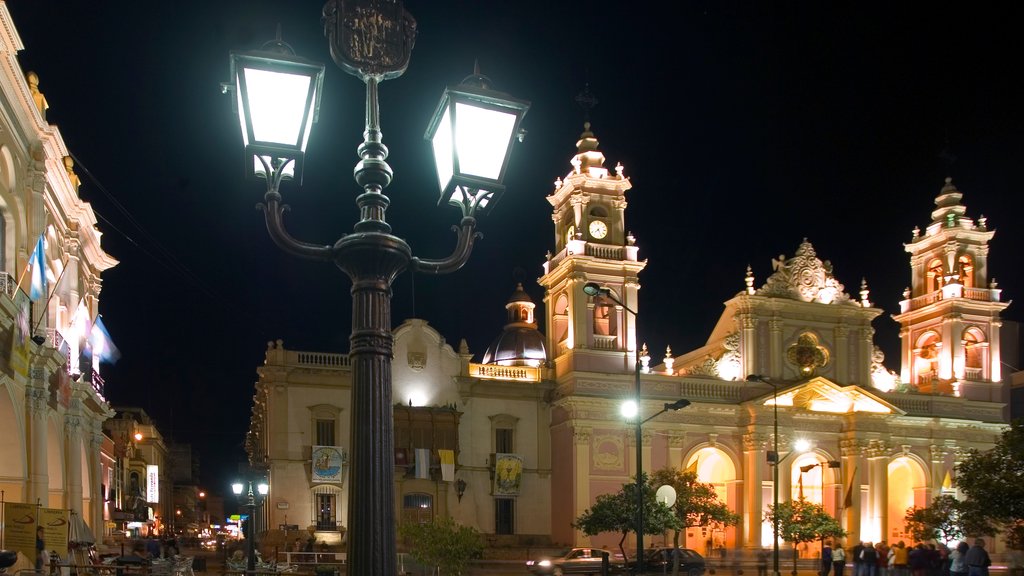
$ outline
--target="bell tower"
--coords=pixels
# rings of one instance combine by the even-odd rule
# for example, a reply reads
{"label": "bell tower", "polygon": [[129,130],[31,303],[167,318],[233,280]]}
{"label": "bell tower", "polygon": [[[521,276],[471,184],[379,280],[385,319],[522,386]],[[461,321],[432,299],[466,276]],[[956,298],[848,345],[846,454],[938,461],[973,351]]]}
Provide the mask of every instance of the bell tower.
{"label": "bell tower", "polygon": [[1000,301],[1001,291],[988,273],[988,244],[996,232],[987,228],[987,219],[982,215],[976,221],[966,215],[966,208],[961,202],[963,195],[953,183],[951,178],[947,178],[936,199],[931,222],[923,232],[914,227],[911,241],[904,247],[910,255],[911,286],[904,291],[900,313],[893,317],[901,326],[901,380],[923,392],[967,397],[974,400],[1000,401],[1000,314],[1010,303]]}
{"label": "bell tower", "polygon": [[638,274],[647,264],[637,260],[638,248],[625,225],[626,191],[632,187],[620,164],[611,173],[604,165],[605,157],[598,147],[599,143],[588,121],[577,143],[577,152],[571,159],[572,171],[554,182],[554,191],[546,198],[553,207],[554,239],[554,254],[549,253],[540,282],[545,290],[545,302],[547,350],[555,363],[556,375],[569,370],[608,371],[633,370],[637,343],[635,316],[608,298],[587,296],[583,291],[584,283],[595,282],[609,289],[614,296],[632,310],[637,312]]}

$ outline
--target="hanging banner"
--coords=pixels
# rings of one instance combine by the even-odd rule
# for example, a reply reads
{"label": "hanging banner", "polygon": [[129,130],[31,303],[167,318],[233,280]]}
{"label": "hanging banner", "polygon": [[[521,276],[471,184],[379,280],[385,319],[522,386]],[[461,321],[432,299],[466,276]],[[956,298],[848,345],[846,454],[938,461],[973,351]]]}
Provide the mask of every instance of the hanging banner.
{"label": "hanging banner", "polygon": [[495,469],[493,493],[494,496],[518,496],[520,491],[522,476],[523,465],[521,456],[516,454],[511,454],[499,453],[495,455]]}
{"label": "hanging banner", "polygon": [[454,482],[455,478],[455,454],[453,450],[445,449],[438,449],[442,475],[442,481],[449,482]]}
{"label": "hanging banner", "polygon": [[343,460],[341,451],[338,447],[332,446],[313,446],[312,450],[311,483],[341,483],[343,471]]}
{"label": "hanging banner", "polygon": [[21,290],[17,290],[14,295],[14,302],[17,310],[17,314],[13,329],[9,361],[12,371],[17,374],[27,375],[29,364],[28,359],[29,355],[28,344],[30,333],[30,305],[28,297]]}
{"label": "hanging banner", "polygon": [[43,527],[44,533],[44,548],[50,551],[54,551],[62,557],[66,557],[68,553],[69,521],[69,511],[65,509],[59,509],[41,508],[39,516],[39,525]]}
{"label": "hanging banner", "polygon": [[4,502],[5,529],[4,538],[4,548],[12,549],[22,553],[34,563],[36,558],[36,542],[35,535],[37,523],[36,513],[38,508],[33,504],[9,502]]}

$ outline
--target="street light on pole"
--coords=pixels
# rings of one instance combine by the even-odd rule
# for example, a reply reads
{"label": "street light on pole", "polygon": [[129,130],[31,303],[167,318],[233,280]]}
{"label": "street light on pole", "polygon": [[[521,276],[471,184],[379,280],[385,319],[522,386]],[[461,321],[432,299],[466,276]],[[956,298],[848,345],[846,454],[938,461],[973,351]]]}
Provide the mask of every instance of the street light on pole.
{"label": "street light on pole", "polygon": [[[243,505],[248,510],[248,517],[245,522],[244,530],[247,546],[247,557],[246,572],[252,574],[255,570],[255,512],[257,504],[257,494],[261,503],[269,491],[269,486],[266,482],[251,480],[244,482],[235,481],[232,485],[232,492],[238,497],[242,497],[247,485],[247,491]],[[254,483],[256,487],[256,493],[254,493]]]}
{"label": "street light on pole", "polygon": [[[775,383],[760,375],[752,374],[747,376],[747,381],[755,381],[770,385],[773,392],[773,450],[767,454],[767,462],[773,469],[773,511],[777,511],[779,502],[779,469],[778,434],[778,400],[777,395],[778,389]],[[773,513],[773,556],[772,560],[773,570],[773,576],[780,576],[779,567],[779,517],[777,513]]]}
{"label": "street light on pole", "polygon": [[247,173],[267,180],[263,208],[270,237],[281,249],[297,257],[334,263],[352,279],[352,324],[349,355],[352,373],[348,565],[351,574],[396,574],[392,393],[391,283],[405,269],[432,274],[452,273],[467,263],[477,236],[476,217],[491,209],[504,191],[503,183],[514,139],[521,138],[520,124],[530,104],[490,89],[490,81],[476,71],[458,86],[446,89],[425,135],[432,145],[438,170],[439,202],[458,206],[462,214],[454,250],[448,257],[436,260],[413,257],[410,245],[393,234],[384,216],[391,200],[382,193],[393,178],[379,120],[378,87],[382,81],[399,77],[407,68],[417,25],[400,0],[329,0],[323,8],[323,21],[333,60],[346,72],[358,77],[366,86],[364,142],[358,147],[359,160],[353,176],[364,191],[355,199],[361,215],[353,230],[329,246],[298,241],[284,227],[280,183],[288,179],[301,179],[301,165],[312,124],[317,118],[324,67],[296,57],[290,47],[278,38],[258,53],[232,53],[232,83],[245,146]]}
{"label": "street light on pole", "polygon": [[[672,403],[666,403],[661,411],[645,419],[641,419],[640,415],[641,395],[641,354],[639,345],[635,345],[636,354],[634,375],[635,379],[634,416],[624,415],[628,418],[632,417],[635,421],[636,460],[637,464],[636,482],[637,502],[637,562],[637,574],[642,574],[644,570],[644,558],[643,554],[644,528],[642,472],[642,424],[666,411],[683,409],[691,403],[684,398]],[[584,293],[592,297],[601,295],[608,298],[634,316],[634,323],[638,320],[638,313],[612,295],[609,288],[601,286],[594,282],[586,282],[583,287]],[[624,410],[628,409],[623,405]]]}

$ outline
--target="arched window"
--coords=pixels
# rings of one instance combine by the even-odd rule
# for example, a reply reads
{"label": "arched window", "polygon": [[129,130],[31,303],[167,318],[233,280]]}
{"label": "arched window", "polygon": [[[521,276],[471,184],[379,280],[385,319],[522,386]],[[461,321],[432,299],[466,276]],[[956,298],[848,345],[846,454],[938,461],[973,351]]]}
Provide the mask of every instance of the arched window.
{"label": "arched window", "polygon": [[556,342],[564,342],[568,337],[568,301],[567,296],[563,293],[556,298],[553,313],[553,332]]}
{"label": "arched window", "polygon": [[941,348],[941,338],[935,331],[928,331],[919,338],[917,343],[915,369],[918,385],[931,384],[937,380],[937,375],[939,355]]}
{"label": "arched window", "polygon": [[958,264],[958,272],[960,281],[965,288],[969,288],[974,286],[973,275],[974,271],[973,262],[969,255],[963,255],[959,257]]}
{"label": "arched window", "polygon": [[967,378],[977,378],[982,376],[980,372],[984,367],[987,354],[988,344],[985,339],[985,335],[983,331],[976,327],[971,327],[964,331],[963,340],[965,352],[965,368],[970,369],[975,369],[974,374],[967,374]]}
{"label": "arched window", "polygon": [[937,259],[933,259],[928,265],[927,270],[927,292],[931,292],[939,290],[942,287],[944,278],[944,272],[941,260]]}
{"label": "arched window", "polygon": [[594,300],[593,318],[594,322],[594,334],[604,336],[617,336],[616,309],[613,301],[602,296],[596,296]]}

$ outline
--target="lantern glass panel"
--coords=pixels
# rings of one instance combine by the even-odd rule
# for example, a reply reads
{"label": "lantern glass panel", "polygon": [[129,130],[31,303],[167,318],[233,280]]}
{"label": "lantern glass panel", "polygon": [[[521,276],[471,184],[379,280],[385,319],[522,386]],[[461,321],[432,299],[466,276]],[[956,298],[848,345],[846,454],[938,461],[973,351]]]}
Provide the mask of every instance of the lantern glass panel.
{"label": "lantern glass panel", "polygon": [[439,184],[442,191],[446,189],[454,173],[451,122],[450,116],[451,106],[447,105],[437,127],[432,142]]}
{"label": "lantern glass panel", "polygon": [[500,177],[516,121],[516,115],[492,109],[473,106],[462,102],[456,102],[456,136],[455,140],[460,173],[495,180]]}
{"label": "lantern glass panel", "polygon": [[244,69],[248,101],[254,139],[259,142],[279,144],[293,147],[299,145],[301,136],[303,148],[309,132],[308,126],[303,126],[310,100],[310,84],[313,79],[309,76],[249,68]]}

